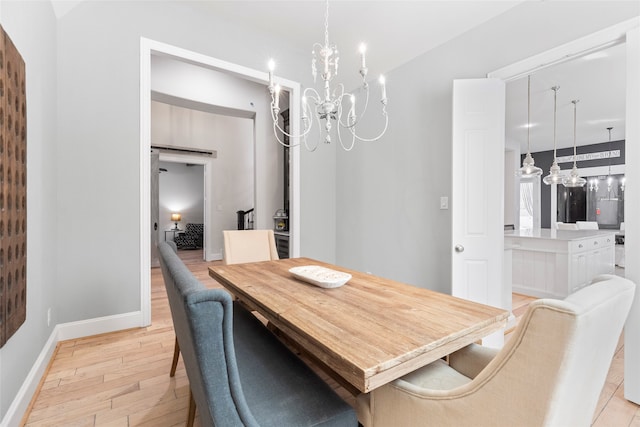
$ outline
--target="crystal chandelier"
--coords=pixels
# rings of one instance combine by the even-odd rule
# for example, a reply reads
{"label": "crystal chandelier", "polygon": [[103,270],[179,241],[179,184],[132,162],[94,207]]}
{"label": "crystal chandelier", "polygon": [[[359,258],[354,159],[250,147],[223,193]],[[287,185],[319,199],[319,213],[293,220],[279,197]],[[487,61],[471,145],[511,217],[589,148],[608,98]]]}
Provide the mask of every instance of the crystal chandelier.
{"label": "crystal chandelier", "polygon": [[574,104],[574,127],[573,131],[574,135],[574,151],[573,160],[574,162],[573,167],[569,175],[563,181],[563,185],[570,188],[583,187],[586,183],[586,179],[579,176],[577,166],[576,141],[576,126],[577,108],[577,104],[579,100],[570,101]]}
{"label": "crystal chandelier", "polygon": [[[302,132],[298,135],[294,135],[287,132],[278,124],[280,86],[274,83],[273,72],[275,68],[274,60],[269,60],[269,84],[268,88],[272,98],[271,111],[274,133],[278,142],[285,147],[292,147],[300,144],[289,144],[281,139],[281,134],[290,138],[303,139],[307,150],[315,151],[319,144],[319,139],[315,145],[310,147],[307,142],[307,137],[313,126],[314,116],[317,121],[321,138],[323,131],[321,123],[324,119],[324,143],[332,143],[331,132],[334,123],[336,126],[336,133],[341,146],[346,151],[352,150],[356,140],[366,142],[376,141],[382,137],[386,131],[388,124],[386,86],[384,76],[380,77],[382,115],[384,119],[384,126],[379,135],[371,138],[365,138],[356,134],[356,127],[362,117],[366,112],[369,101],[369,85],[366,80],[368,72],[365,56],[366,47],[363,43],[360,47],[360,65],[359,73],[362,78],[362,85],[360,89],[365,100],[357,102],[362,111],[356,114],[356,97],[354,93],[345,92],[343,83],[338,84],[332,89],[331,84],[338,73],[339,53],[336,45],[329,42],[328,22],[329,14],[329,0],[326,0],[324,44],[315,43],[313,47],[311,67],[312,75],[315,83],[319,72],[322,82],[322,95],[313,88],[306,88],[303,92],[301,105],[302,111]],[[343,142],[341,130],[345,128],[351,141]],[[348,107],[344,105],[344,100],[348,101]],[[346,110],[346,117],[342,116]]]}
{"label": "crystal chandelier", "polygon": [[542,169],[536,166],[533,158],[530,152],[530,130],[531,126],[530,119],[530,76],[528,76],[527,97],[528,101],[527,112],[527,153],[523,161],[523,165],[518,171],[518,175],[523,178],[530,178],[536,176],[540,176],[542,173]]}
{"label": "crystal chandelier", "polygon": [[561,174],[561,170],[557,162],[556,150],[557,150],[556,138],[557,108],[557,92],[560,88],[559,86],[555,86],[551,88],[554,92],[554,106],[553,129],[554,153],[553,163],[550,169],[550,174],[543,178],[543,182],[548,185],[555,184],[561,184],[563,179]]}

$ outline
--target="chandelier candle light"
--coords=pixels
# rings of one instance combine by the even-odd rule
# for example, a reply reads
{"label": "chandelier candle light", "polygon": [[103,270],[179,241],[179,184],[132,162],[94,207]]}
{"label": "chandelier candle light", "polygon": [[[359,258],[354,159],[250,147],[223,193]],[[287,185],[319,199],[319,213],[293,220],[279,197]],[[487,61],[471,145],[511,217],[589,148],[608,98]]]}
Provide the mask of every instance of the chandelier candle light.
{"label": "chandelier candle light", "polygon": [[[271,111],[274,133],[278,142],[286,147],[292,147],[300,144],[288,144],[282,140],[280,135],[285,135],[291,138],[302,138],[308,151],[315,151],[320,143],[310,147],[307,143],[307,136],[313,126],[314,116],[318,122],[319,132],[322,137],[322,129],[319,124],[324,119],[324,143],[331,143],[331,137],[332,121],[336,122],[338,139],[345,152],[353,149],[356,140],[367,142],[375,141],[381,138],[386,131],[388,125],[386,85],[384,76],[380,76],[382,113],[384,120],[384,127],[380,134],[372,138],[364,138],[356,134],[356,126],[367,110],[369,99],[369,86],[366,80],[368,69],[366,65],[366,47],[363,43],[359,48],[360,58],[360,66],[359,73],[362,78],[362,85],[359,91],[364,92],[364,98],[362,110],[359,116],[356,112],[356,97],[354,93],[345,92],[344,84],[340,83],[333,90],[330,85],[338,73],[339,53],[336,44],[329,44],[328,20],[330,3],[326,0],[324,44],[314,43],[311,66],[312,74],[315,84],[318,73],[318,64],[320,68],[320,76],[323,82],[322,95],[313,88],[306,88],[303,93],[301,106],[302,110],[302,132],[298,135],[291,134],[282,129],[278,122],[279,106],[280,86],[274,83],[274,76],[275,62],[270,59],[268,76],[269,82],[268,88],[272,98]],[[351,140],[350,144],[345,144],[342,139],[341,128],[349,131]],[[343,112],[346,108],[346,119],[343,121]],[[348,100],[348,107],[342,104],[344,100]],[[316,110],[312,115],[312,108]]]}
{"label": "chandelier candle light", "polygon": [[574,104],[574,153],[573,158],[574,162],[573,167],[568,177],[563,180],[563,186],[570,188],[583,187],[586,183],[586,179],[579,176],[577,166],[576,138],[576,126],[577,108],[577,104],[579,100],[570,101]]}
{"label": "chandelier candle light", "polygon": [[555,86],[551,88],[554,92],[554,106],[553,129],[554,153],[554,157],[552,165],[550,168],[550,174],[543,178],[543,182],[548,185],[555,184],[561,184],[563,180],[560,167],[558,166],[556,152],[557,146],[556,142],[557,104],[557,92],[560,88],[559,86]]}
{"label": "chandelier candle light", "polygon": [[529,75],[528,77],[527,96],[528,101],[527,110],[527,153],[523,161],[523,166],[519,169],[518,174],[523,178],[529,178],[542,175],[542,169],[536,166],[533,158],[530,152],[530,130],[531,126],[530,119],[530,84],[531,80]]}

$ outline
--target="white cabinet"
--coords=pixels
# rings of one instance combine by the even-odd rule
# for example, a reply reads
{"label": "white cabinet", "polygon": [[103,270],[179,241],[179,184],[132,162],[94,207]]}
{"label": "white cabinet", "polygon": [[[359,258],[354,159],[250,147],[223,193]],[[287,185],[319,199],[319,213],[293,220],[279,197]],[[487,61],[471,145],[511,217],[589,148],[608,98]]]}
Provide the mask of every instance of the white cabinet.
{"label": "white cabinet", "polygon": [[615,270],[615,233],[602,230],[597,231],[585,230],[568,231],[542,229],[538,230],[528,230],[510,231],[505,233],[505,246],[513,248],[512,265],[512,292],[539,297],[563,298],[589,284],[595,276],[606,273],[613,274]]}

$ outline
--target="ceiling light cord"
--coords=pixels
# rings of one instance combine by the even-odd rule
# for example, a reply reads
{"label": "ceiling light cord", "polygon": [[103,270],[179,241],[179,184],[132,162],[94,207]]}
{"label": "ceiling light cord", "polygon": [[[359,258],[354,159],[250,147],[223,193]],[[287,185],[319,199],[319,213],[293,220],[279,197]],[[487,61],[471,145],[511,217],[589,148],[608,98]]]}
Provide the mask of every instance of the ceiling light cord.
{"label": "ceiling light cord", "polygon": [[542,169],[535,166],[535,162],[531,154],[530,149],[530,133],[531,123],[530,119],[531,91],[531,79],[528,75],[527,90],[527,98],[528,102],[527,105],[527,153],[522,163],[522,167],[518,169],[517,173],[521,178],[526,179],[542,175]]}
{"label": "ceiling light cord", "polygon": [[561,170],[557,162],[557,92],[561,86],[555,86],[551,88],[554,92],[553,127],[553,135],[554,147],[553,162],[550,168],[549,175],[543,178],[543,182],[547,185],[556,184],[562,184],[563,178],[561,174]]}
{"label": "ceiling light cord", "polygon": [[570,101],[574,104],[574,125],[573,129],[574,133],[574,148],[573,163],[573,167],[568,177],[563,180],[563,185],[570,188],[583,187],[586,183],[586,179],[580,177],[578,172],[577,165],[577,140],[576,136],[577,130],[577,104],[579,100]]}

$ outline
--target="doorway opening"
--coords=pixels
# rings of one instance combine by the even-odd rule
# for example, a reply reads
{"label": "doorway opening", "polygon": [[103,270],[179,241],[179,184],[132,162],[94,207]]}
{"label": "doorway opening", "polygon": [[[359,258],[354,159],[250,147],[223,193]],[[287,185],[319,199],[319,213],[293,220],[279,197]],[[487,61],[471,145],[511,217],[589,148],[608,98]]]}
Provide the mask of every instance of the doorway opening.
{"label": "doorway opening", "polygon": [[207,184],[204,178],[204,165],[193,163],[172,162],[160,160],[159,165],[159,193],[158,198],[159,210],[159,230],[158,241],[173,241],[176,245],[181,259],[200,260],[205,260],[206,235],[204,230],[211,225],[205,223],[205,188]]}
{"label": "doorway opening", "polygon": [[[201,71],[200,78],[212,71],[229,80],[240,80],[259,89],[254,99],[244,98],[245,91],[216,90],[218,94],[226,95],[226,110],[253,120],[253,140],[255,144],[255,174],[254,179],[255,192],[256,228],[273,228],[273,213],[277,209],[271,200],[272,188],[272,177],[278,177],[273,171],[274,164],[269,161],[273,147],[271,123],[267,89],[268,77],[267,73],[238,65],[149,39],[141,38],[140,55],[140,222],[140,276],[141,326],[149,326],[151,321],[151,236],[157,233],[151,220],[150,193],[151,160],[149,154],[151,150],[151,119],[152,79],[155,92],[177,96],[168,89],[158,90],[155,86],[162,80],[160,76],[151,77],[152,58],[172,58],[176,64],[192,66]],[[292,256],[300,256],[300,148],[295,148],[290,151],[290,180],[289,249]],[[282,88],[290,94],[291,133],[300,133],[300,84],[286,79],[279,78],[278,82]],[[206,101],[196,99],[203,93],[203,88],[211,88],[211,84],[205,85],[194,84],[190,93],[196,102],[206,105]],[[169,79],[165,79],[165,83],[176,83]],[[218,206],[207,211],[217,210]],[[206,248],[213,246],[207,243]],[[213,105],[223,105],[209,102]],[[226,85],[221,87],[228,90]]]}

